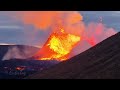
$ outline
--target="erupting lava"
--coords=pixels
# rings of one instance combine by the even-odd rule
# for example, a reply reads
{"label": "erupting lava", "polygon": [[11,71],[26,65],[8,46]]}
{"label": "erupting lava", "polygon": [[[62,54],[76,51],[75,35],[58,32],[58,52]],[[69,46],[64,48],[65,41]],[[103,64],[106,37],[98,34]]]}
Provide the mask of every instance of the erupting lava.
{"label": "erupting lava", "polygon": [[42,60],[56,60],[60,61],[67,60],[69,57],[69,55],[71,51],[76,45],[80,40],[81,39],[80,36],[78,36],[71,34],[65,32],[64,29],[61,29],[60,32],[53,32],[50,36],[47,41],[44,45],[40,50],[40,51],[37,52],[34,56],[35,59]]}

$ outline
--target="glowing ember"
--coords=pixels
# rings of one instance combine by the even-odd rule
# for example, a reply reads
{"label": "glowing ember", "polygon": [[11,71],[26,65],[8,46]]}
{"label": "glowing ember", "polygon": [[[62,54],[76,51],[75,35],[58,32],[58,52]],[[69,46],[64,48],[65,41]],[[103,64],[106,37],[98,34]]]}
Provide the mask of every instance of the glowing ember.
{"label": "glowing ember", "polygon": [[25,69],[25,67],[19,66],[21,67],[16,67],[16,71],[17,70],[21,71]]}
{"label": "glowing ember", "polygon": [[61,28],[60,32],[55,33],[57,32],[55,32],[51,34],[51,35],[45,44],[42,48],[38,53],[34,55],[34,58],[40,60],[53,60],[53,59],[61,61],[65,60],[69,58],[69,55],[71,51],[76,45],[80,40],[80,36],[78,36],[66,33],[63,28],[62,30]]}

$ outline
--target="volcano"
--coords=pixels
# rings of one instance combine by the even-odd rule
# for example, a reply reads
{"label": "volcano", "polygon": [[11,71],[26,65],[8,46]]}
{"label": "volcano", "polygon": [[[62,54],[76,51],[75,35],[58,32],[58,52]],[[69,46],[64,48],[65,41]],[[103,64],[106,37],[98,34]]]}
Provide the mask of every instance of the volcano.
{"label": "volcano", "polygon": [[53,32],[50,36],[47,41],[44,45],[33,57],[34,59],[41,60],[56,60],[60,61],[67,60],[69,57],[69,55],[71,51],[76,45],[80,40],[80,36],[78,36],[71,34],[65,32],[64,29],[61,29],[60,32]]}
{"label": "volcano", "polygon": [[45,70],[40,73],[34,74],[26,78],[33,79],[120,79],[120,32],[106,39],[93,47],[82,53],[78,55],[73,57],[70,59],[66,61],[64,61],[50,68]]}

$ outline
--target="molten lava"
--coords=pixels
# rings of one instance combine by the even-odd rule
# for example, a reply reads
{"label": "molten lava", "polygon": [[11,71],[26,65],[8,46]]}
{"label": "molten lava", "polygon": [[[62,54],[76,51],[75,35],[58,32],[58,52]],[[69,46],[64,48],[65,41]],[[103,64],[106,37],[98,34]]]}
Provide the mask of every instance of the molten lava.
{"label": "molten lava", "polygon": [[80,36],[78,36],[66,33],[62,28],[60,32],[53,32],[50,36],[47,41],[44,45],[40,50],[40,51],[37,52],[34,56],[35,59],[42,60],[57,60],[61,61],[65,60],[69,58],[69,55],[71,51],[76,45],[80,40]]}

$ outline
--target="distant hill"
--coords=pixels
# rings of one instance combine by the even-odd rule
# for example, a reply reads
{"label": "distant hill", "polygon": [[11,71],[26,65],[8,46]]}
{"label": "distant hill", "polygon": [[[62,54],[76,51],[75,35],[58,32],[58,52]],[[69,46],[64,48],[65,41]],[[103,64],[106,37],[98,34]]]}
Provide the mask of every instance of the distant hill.
{"label": "distant hill", "polygon": [[120,79],[120,33],[118,33],[101,42],[95,46],[80,54],[74,57],[73,57],[67,61],[62,62],[52,67],[41,72],[36,73],[36,74],[31,75],[26,79]]}
{"label": "distant hill", "polygon": [[24,59],[25,59],[34,55],[39,49],[39,48],[31,46],[23,45],[0,45],[0,60],[7,60],[15,58]]}

